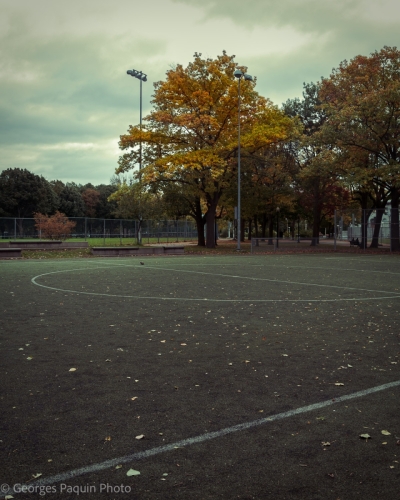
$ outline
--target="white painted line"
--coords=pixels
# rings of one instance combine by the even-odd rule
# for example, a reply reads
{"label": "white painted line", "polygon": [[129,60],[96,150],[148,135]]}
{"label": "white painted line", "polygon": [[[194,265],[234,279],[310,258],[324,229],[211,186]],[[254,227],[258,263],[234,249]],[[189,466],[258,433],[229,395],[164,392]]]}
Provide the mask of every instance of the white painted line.
{"label": "white painted line", "polygon": [[143,270],[168,271],[195,274],[217,277],[240,279],[254,281],[259,281],[283,284],[308,286],[313,287],[355,291],[362,292],[386,294],[390,294],[390,296],[355,298],[313,299],[219,299],[197,298],[171,297],[159,297],[130,295],[90,292],[86,292],[78,290],[71,290],[48,286],[38,283],[37,279],[41,277],[53,274],[98,269],[107,269],[111,266],[104,266],[56,271],[41,274],[32,278],[31,281],[34,285],[44,288],[57,291],[86,295],[141,299],[148,300],[198,301],[223,302],[289,302],[293,303],[298,302],[328,302],[351,301],[372,301],[386,299],[400,298],[400,292],[387,291],[366,289],[333,285],[281,280],[276,279],[258,278],[217,273],[210,273],[206,272],[167,268],[154,266],[146,266],[118,264],[110,267],[132,267]]}
{"label": "white painted line", "polygon": [[[35,481],[29,482],[29,486],[33,487],[42,485],[46,486],[72,479],[76,477],[105,470],[120,464],[128,463],[143,459],[180,448],[204,442],[237,432],[260,426],[278,420],[280,420],[326,407],[346,401],[358,398],[392,388],[400,386],[400,380],[378,386],[335,398],[326,401],[313,404],[253,421],[240,424],[225,428],[218,431],[212,432],[181,440],[177,442],[128,455],[112,459],[99,463],[72,470]],[[17,493],[11,492],[14,496]],[[0,498],[4,498],[3,494]]]}

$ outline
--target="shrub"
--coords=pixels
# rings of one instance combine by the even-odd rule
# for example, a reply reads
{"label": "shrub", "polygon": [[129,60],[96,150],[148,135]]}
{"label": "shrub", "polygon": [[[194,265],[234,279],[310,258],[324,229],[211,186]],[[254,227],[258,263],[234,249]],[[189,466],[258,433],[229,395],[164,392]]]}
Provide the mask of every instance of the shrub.
{"label": "shrub", "polygon": [[70,235],[72,230],[76,225],[76,223],[71,221],[61,212],[57,211],[54,215],[50,216],[39,213],[34,213],[35,226],[38,231],[40,235],[51,240],[63,240],[67,239]]}

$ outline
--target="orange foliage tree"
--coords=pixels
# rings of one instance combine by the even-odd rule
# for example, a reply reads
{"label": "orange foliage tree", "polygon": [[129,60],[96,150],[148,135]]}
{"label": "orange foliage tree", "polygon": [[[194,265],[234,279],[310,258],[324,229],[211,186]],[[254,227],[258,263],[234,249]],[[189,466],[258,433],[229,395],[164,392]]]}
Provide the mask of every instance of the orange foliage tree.
{"label": "orange foliage tree", "polygon": [[[179,183],[193,200],[198,200],[195,218],[200,235],[205,220],[207,227],[206,245],[212,249],[215,245],[214,228],[216,211],[220,198],[229,186],[236,182],[237,172],[238,126],[238,84],[233,72],[238,68],[233,56],[224,53],[215,59],[203,59],[200,54],[195,53],[194,60],[185,68],[179,65],[167,72],[165,81],[156,82],[153,102],[154,109],[145,119],[145,127],[130,127],[127,134],[120,137],[120,148],[126,152],[120,158],[117,173],[126,172],[134,168],[139,162],[140,151],[138,146],[141,142],[144,146],[141,176],[142,182],[148,185],[155,184]],[[243,155],[251,155],[262,149],[286,140],[294,127],[294,122],[269,101],[254,91],[256,81],[241,81],[241,145]],[[204,204],[207,211],[202,214],[201,208]]]}
{"label": "orange foliage tree", "polygon": [[51,240],[65,240],[70,236],[72,229],[76,226],[75,222],[71,221],[61,212],[57,211],[54,215],[50,216],[39,213],[34,213],[35,226],[38,231],[40,235]]}
{"label": "orange foliage tree", "polygon": [[319,95],[324,110],[327,116],[323,129],[328,140],[335,143],[338,148],[345,152],[350,160],[346,165],[348,177],[356,180],[364,194],[370,194],[365,191],[368,185],[374,184],[380,194],[382,186],[388,192],[386,197],[390,198],[392,210],[391,223],[392,250],[400,250],[399,211],[400,195],[400,51],[395,47],[385,47],[379,51],[372,53],[369,57],[357,56],[349,62],[345,61],[340,64],[339,68],[335,69],[329,78],[323,79]]}

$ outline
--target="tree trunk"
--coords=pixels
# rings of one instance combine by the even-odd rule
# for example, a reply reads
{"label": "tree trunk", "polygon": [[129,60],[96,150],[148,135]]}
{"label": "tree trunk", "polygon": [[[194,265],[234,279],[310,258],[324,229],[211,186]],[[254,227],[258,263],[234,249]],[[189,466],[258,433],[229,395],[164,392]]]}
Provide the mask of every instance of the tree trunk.
{"label": "tree trunk", "polygon": [[266,237],[267,219],[266,215],[264,212],[262,216],[261,231],[261,237],[264,238]]}
{"label": "tree trunk", "polygon": [[252,218],[250,218],[252,217],[248,218],[248,229],[249,227],[248,234],[248,241],[251,241],[252,225]]}
{"label": "tree trunk", "polygon": [[370,248],[378,248],[379,242],[379,236],[381,228],[381,224],[384,211],[383,207],[378,209],[376,211],[376,216],[373,234],[371,244],[370,243]]}
{"label": "tree trunk", "polygon": [[206,224],[206,248],[215,248],[216,244],[215,237],[215,214],[219,199],[218,193],[214,193],[212,197],[207,195],[207,208],[208,206],[207,213],[205,214]]}
{"label": "tree trunk", "polygon": [[400,241],[399,218],[399,211],[400,193],[399,188],[392,188],[390,192],[391,196],[391,229],[390,233],[391,241],[391,251],[400,251]]}
{"label": "tree trunk", "polygon": [[245,222],[244,218],[241,218],[241,239],[240,237],[241,242],[244,242],[245,240]]}
{"label": "tree trunk", "polygon": [[191,207],[194,209],[194,217],[198,234],[198,246],[205,246],[204,228],[205,222],[205,218],[202,214],[200,199],[201,198],[196,198],[194,206]]}
{"label": "tree trunk", "polygon": [[254,215],[255,234],[255,237],[258,238],[259,236],[258,220],[257,215]]}
{"label": "tree trunk", "polygon": [[317,246],[319,243],[320,221],[321,215],[321,211],[319,197],[319,189],[317,186],[314,191],[315,195],[313,207],[313,228],[311,246]]}
{"label": "tree trunk", "polygon": [[273,245],[273,225],[274,221],[272,216],[270,215],[268,219],[268,245]]}

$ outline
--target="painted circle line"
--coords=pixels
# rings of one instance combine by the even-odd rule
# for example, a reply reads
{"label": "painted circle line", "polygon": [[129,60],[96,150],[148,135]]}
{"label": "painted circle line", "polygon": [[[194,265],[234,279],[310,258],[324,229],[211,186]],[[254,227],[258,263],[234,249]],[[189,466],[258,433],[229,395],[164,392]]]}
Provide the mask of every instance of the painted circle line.
{"label": "painted circle line", "polygon": [[101,296],[150,300],[190,301],[200,302],[204,301],[211,302],[288,302],[292,303],[299,302],[329,302],[352,301],[370,301],[400,298],[400,293],[386,291],[363,289],[351,287],[342,287],[334,285],[325,285],[310,283],[261,278],[255,278],[243,276],[232,275],[173,269],[147,266],[144,268],[140,266],[126,266],[124,265],[120,267],[134,267],[139,269],[154,270],[159,270],[197,274],[255,281],[263,281],[276,283],[302,285],[303,286],[311,286],[323,288],[331,288],[343,290],[352,290],[360,292],[391,294],[390,296],[386,296],[365,298],[346,298],[324,299],[220,299],[198,298],[168,297],[159,297],[117,294],[79,291],[52,287],[38,283],[40,277],[56,274],[97,269],[109,269],[116,266],[106,266],[74,269],[55,271],[40,274],[32,278],[31,281],[34,285],[47,289],[62,292],[72,293],[84,295]]}

